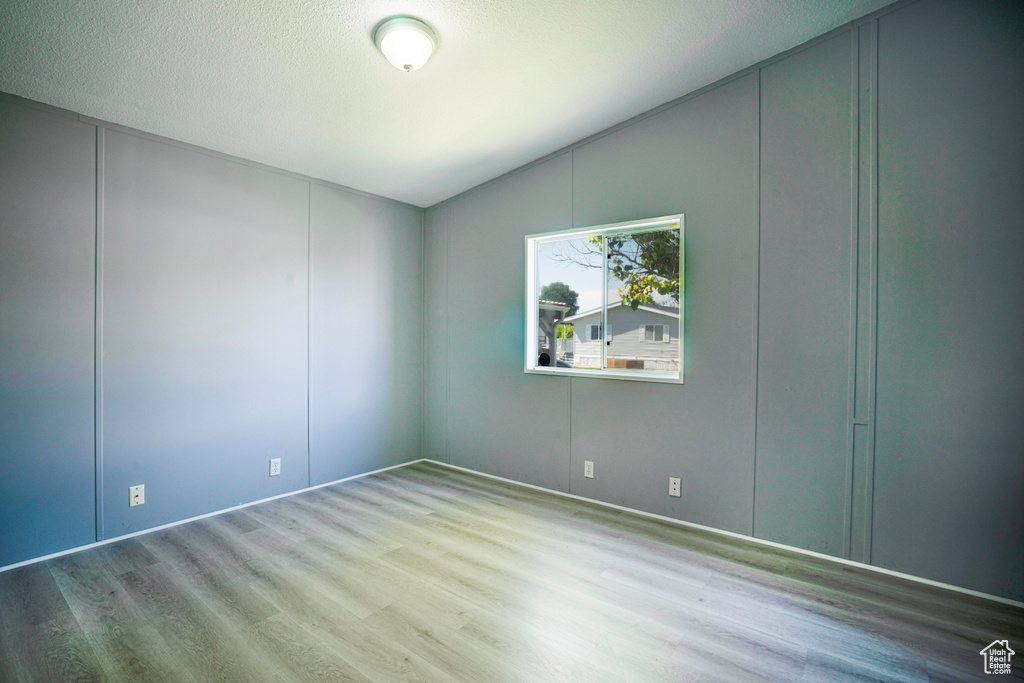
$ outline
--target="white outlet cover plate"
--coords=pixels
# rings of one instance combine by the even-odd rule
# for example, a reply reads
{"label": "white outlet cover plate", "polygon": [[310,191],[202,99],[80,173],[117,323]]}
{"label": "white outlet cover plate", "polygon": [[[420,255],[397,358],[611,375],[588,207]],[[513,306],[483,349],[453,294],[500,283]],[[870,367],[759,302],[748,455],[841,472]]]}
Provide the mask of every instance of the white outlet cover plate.
{"label": "white outlet cover plate", "polygon": [[594,478],[594,465],[593,461],[585,461],[584,474],[585,478]]}
{"label": "white outlet cover plate", "polygon": [[679,497],[681,496],[681,478],[671,477],[670,478],[669,492],[670,496]]}
{"label": "white outlet cover plate", "polygon": [[275,476],[280,475],[281,471],[281,458],[270,459],[270,476]]}
{"label": "white outlet cover plate", "polygon": [[129,507],[145,504],[145,492],[144,485],[129,486]]}

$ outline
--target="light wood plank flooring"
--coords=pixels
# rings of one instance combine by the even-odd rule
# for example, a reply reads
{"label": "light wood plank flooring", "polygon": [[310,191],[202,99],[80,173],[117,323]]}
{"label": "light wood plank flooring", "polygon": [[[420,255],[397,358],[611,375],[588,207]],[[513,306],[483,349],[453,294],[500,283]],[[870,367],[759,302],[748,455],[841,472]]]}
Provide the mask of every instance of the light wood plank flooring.
{"label": "light wood plank flooring", "polygon": [[979,649],[1003,637],[1019,652],[1013,678],[1024,679],[1024,610],[572,500],[427,463],[418,464],[278,500],[0,574],[0,681],[120,680],[147,681],[780,681],[952,681],[985,679]]}

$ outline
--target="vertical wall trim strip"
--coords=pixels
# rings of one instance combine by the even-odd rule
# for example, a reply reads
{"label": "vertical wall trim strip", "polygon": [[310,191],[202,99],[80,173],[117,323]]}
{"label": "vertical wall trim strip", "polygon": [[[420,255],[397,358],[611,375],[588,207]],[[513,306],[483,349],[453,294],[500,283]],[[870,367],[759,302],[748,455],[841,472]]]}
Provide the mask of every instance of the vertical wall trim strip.
{"label": "vertical wall trim strip", "polygon": [[311,390],[310,386],[311,380],[311,281],[312,277],[311,258],[311,244],[312,240],[311,227],[312,199],[312,182],[307,182],[307,464],[307,487],[312,486],[311,473],[311,457],[312,453],[311,440]]}
{"label": "vertical wall trim strip", "polygon": [[[572,379],[571,375],[568,379],[568,400],[569,404],[568,409],[568,459],[567,468],[568,472],[567,487],[568,492],[572,493],[572,439],[573,427],[572,404]],[[575,148],[570,150],[570,226],[576,229],[575,216]]]}
{"label": "vertical wall trim strip", "polygon": [[870,108],[870,148],[869,181],[868,185],[870,214],[870,244],[869,339],[869,402],[869,420],[870,424],[866,480],[869,488],[865,496],[867,503],[866,507],[865,542],[866,556],[863,561],[870,565],[872,561],[874,470],[876,429],[877,338],[878,334],[877,316],[878,304],[878,177],[879,173],[878,136],[878,89],[879,21],[876,17],[870,24],[869,43],[870,47],[869,72],[871,89]]}
{"label": "vertical wall trim strip", "polygon": [[96,126],[95,176],[95,255],[94,288],[94,451],[95,521],[96,541],[104,540],[103,505],[104,501],[103,416],[103,295],[104,177],[105,129],[101,126]]}
{"label": "vertical wall trim strip", "polygon": [[445,462],[452,464],[450,449],[450,415],[451,411],[450,390],[450,369],[451,365],[450,344],[450,301],[449,297],[450,285],[450,260],[451,202],[446,205],[447,213],[445,224],[445,293],[445,354],[446,360],[445,369],[446,377],[445,382],[446,396],[445,401],[446,405],[445,412]]}
{"label": "vertical wall trim strip", "polygon": [[[755,125],[756,148],[754,162],[754,172],[755,176],[753,242],[754,269],[753,278],[753,398],[754,402],[753,419],[753,456],[752,461],[753,467],[752,484],[750,536],[755,536],[756,523],[757,457],[757,429],[759,358],[759,318],[760,264],[760,227],[761,167],[762,69],[757,69],[757,115]],[[689,291],[688,287],[683,291]]]}
{"label": "vertical wall trim strip", "polygon": [[854,437],[856,413],[858,300],[859,226],[859,203],[860,191],[859,168],[859,110],[860,104],[859,65],[859,31],[853,28],[850,33],[851,46],[850,101],[850,279],[848,322],[849,326],[848,367],[848,393],[846,454],[847,458],[844,490],[842,556],[846,559],[851,559],[851,547],[854,497],[855,445]]}
{"label": "vertical wall trim strip", "polygon": [[575,148],[570,151],[570,224],[572,228],[576,228],[575,217]]}
{"label": "vertical wall trim strip", "polygon": [[572,492],[572,426],[572,401],[573,379],[570,375],[568,378],[568,461],[567,465],[568,475],[566,490],[570,493]]}
{"label": "vertical wall trim strip", "polygon": [[856,259],[855,295],[854,376],[853,405],[851,410],[853,469],[850,504],[849,545],[849,558],[867,564],[870,552],[873,488],[875,334],[877,241],[876,210],[877,156],[875,139],[877,108],[876,77],[877,23],[873,21],[857,26],[856,39],[857,134]]}
{"label": "vertical wall trim strip", "polygon": [[421,385],[420,400],[421,405],[420,414],[420,430],[421,434],[420,447],[420,458],[427,457],[426,436],[426,376],[425,372],[426,368],[427,337],[426,330],[427,282],[426,220],[426,210],[421,208],[421,220],[420,224],[421,240],[421,286],[420,331],[421,358],[420,365],[420,381]]}

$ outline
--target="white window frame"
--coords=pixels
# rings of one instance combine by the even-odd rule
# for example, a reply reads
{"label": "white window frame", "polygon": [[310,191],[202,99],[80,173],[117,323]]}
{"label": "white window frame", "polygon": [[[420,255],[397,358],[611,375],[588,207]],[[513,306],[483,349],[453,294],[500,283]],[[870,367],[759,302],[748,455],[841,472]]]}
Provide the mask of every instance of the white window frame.
{"label": "white window frame", "polygon": [[[609,379],[683,384],[684,366],[684,319],[685,245],[684,214],[676,214],[656,218],[586,227],[572,230],[527,235],[525,239],[526,253],[526,296],[525,303],[526,323],[524,372],[532,374],[580,376]],[[549,366],[537,366],[539,348],[537,271],[536,264],[537,245],[544,242],[558,241],[587,236],[598,236],[605,237],[668,229],[678,228],[680,235],[680,292],[679,325],[677,337],[671,339],[679,344],[679,371],[669,372],[607,368],[607,345],[602,338],[601,369],[560,368],[553,364]],[[607,262],[604,263],[602,282],[602,312],[600,324],[610,337],[611,331],[608,321]],[[669,326],[665,326],[662,342],[644,342],[649,343],[669,343],[671,335]],[[587,324],[585,342],[591,342],[590,333],[592,324]]]}

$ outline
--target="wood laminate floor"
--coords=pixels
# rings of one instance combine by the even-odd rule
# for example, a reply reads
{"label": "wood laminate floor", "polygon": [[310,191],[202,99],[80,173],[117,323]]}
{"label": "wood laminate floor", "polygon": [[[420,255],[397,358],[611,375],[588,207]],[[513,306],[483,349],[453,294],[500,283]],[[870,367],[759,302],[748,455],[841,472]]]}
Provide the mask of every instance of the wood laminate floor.
{"label": "wood laminate floor", "polygon": [[801,681],[952,681],[984,679],[980,650],[992,640],[1007,638],[1019,653],[1012,678],[1024,679],[1024,610],[850,567],[690,529],[426,463],[419,464],[288,497],[0,574],[0,681],[121,680],[154,681]]}

